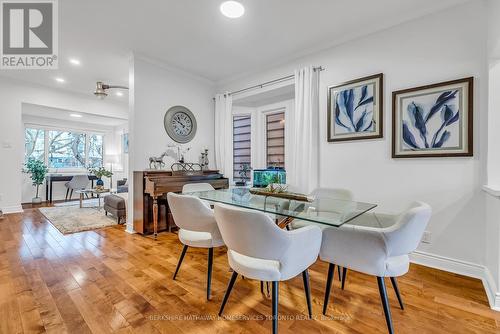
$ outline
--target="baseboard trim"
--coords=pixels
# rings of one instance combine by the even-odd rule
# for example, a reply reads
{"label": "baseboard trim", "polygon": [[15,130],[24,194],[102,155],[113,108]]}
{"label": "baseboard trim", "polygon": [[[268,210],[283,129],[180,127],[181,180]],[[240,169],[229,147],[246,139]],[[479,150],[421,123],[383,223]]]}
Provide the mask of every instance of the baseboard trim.
{"label": "baseboard trim", "polygon": [[20,213],[24,212],[22,205],[15,205],[17,206],[13,206],[3,207],[1,208],[4,214]]}
{"label": "baseboard trim", "polygon": [[496,311],[500,311],[500,293],[497,288],[497,285],[488,268],[484,266],[465,261],[450,258],[429,253],[420,251],[416,251],[410,255],[411,262],[417,264],[445,271],[479,279],[482,281],[491,309]]}
{"label": "baseboard trim", "polygon": [[138,233],[132,228],[134,227],[127,224],[126,227],[125,231],[130,234],[134,234]]}

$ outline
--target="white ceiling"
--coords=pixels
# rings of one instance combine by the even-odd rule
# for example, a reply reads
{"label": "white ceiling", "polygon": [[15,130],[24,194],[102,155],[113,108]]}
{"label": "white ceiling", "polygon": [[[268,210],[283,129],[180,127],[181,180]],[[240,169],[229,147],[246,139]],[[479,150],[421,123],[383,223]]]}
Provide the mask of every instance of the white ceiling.
{"label": "white ceiling", "polygon": [[[104,127],[112,127],[127,125],[129,120],[121,118],[96,115],[87,113],[77,112],[69,110],[39,105],[35,104],[23,103],[22,112],[23,119],[26,116],[33,118],[64,121],[70,123],[76,123],[80,125],[84,125]],[[78,114],[82,116],[81,118],[75,118],[69,115],[72,114]]]}
{"label": "white ceiling", "polygon": [[[63,0],[59,2],[60,58],[60,69],[55,71],[26,71],[2,70],[0,75],[11,77],[91,95],[98,80],[113,84],[128,85],[128,62],[132,52],[157,60],[216,82],[243,74],[262,70],[312,52],[316,51],[434,12],[462,3],[468,0],[252,0],[240,0],[246,7],[246,14],[238,19],[230,19],[221,15],[218,8],[222,0],[154,0],[144,1],[122,0]],[[78,58],[83,64],[78,67],[69,64],[68,57]],[[56,76],[65,77],[66,83],[60,84],[53,81]],[[122,98],[111,97],[116,100],[128,101],[126,93]]]}

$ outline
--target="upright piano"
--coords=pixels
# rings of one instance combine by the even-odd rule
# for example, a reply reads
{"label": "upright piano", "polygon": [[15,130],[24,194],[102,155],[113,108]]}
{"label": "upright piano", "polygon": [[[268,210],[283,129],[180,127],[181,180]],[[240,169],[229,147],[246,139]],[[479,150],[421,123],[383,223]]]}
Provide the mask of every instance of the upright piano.
{"label": "upright piano", "polygon": [[166,197],[168,192],[181,192],[184,185],[190,183],[209,183],[216,189],[229,188],[229,180],[216,170],[208,170],[193,172],[181,172],[161,170],[148,170],[144,171],[135,171],[133,180],[134,230],[139,233],[144,234],[154,234],[155,238],[158,232],[169,230],[176,226],[169,209]]}

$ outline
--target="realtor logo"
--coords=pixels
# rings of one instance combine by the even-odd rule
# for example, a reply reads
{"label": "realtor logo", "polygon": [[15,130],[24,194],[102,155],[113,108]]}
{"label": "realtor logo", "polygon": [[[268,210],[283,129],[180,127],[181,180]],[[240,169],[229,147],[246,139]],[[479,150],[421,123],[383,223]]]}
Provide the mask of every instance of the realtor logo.
{"label": "realtor logo", "polygon": [[2,20],[0,27],[1,49],[0,54],[1,58],[0,69],[57,69],[58,65],[58,36],[57,13],[57,0],[34,0],[28,1],[0,0],[0,16]]}

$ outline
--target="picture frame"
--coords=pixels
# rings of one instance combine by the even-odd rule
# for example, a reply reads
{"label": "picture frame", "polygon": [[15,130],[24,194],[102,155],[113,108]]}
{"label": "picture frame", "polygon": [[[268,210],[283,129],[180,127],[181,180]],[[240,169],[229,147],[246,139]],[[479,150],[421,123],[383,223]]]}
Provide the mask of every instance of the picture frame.
{"label": "picture frame", "polygon": [[392,158],[454,157],[464,157],[473,156],[473,103],[474,77],[469,77],[396,91],[392,92]]}
{"label": "picture frame", "polygon": [[383,73],[373,75],[345,82],[328,87],[327,136],[328,142],[339,142],[383,138],[383,77]]}
{"label": "picture frame", "polygon": [[123,135],[122,133],[122,150],[124,154],[128,154],[129,152],[129,137],[128,139],[129,134],[128,133],[124,133]]}

